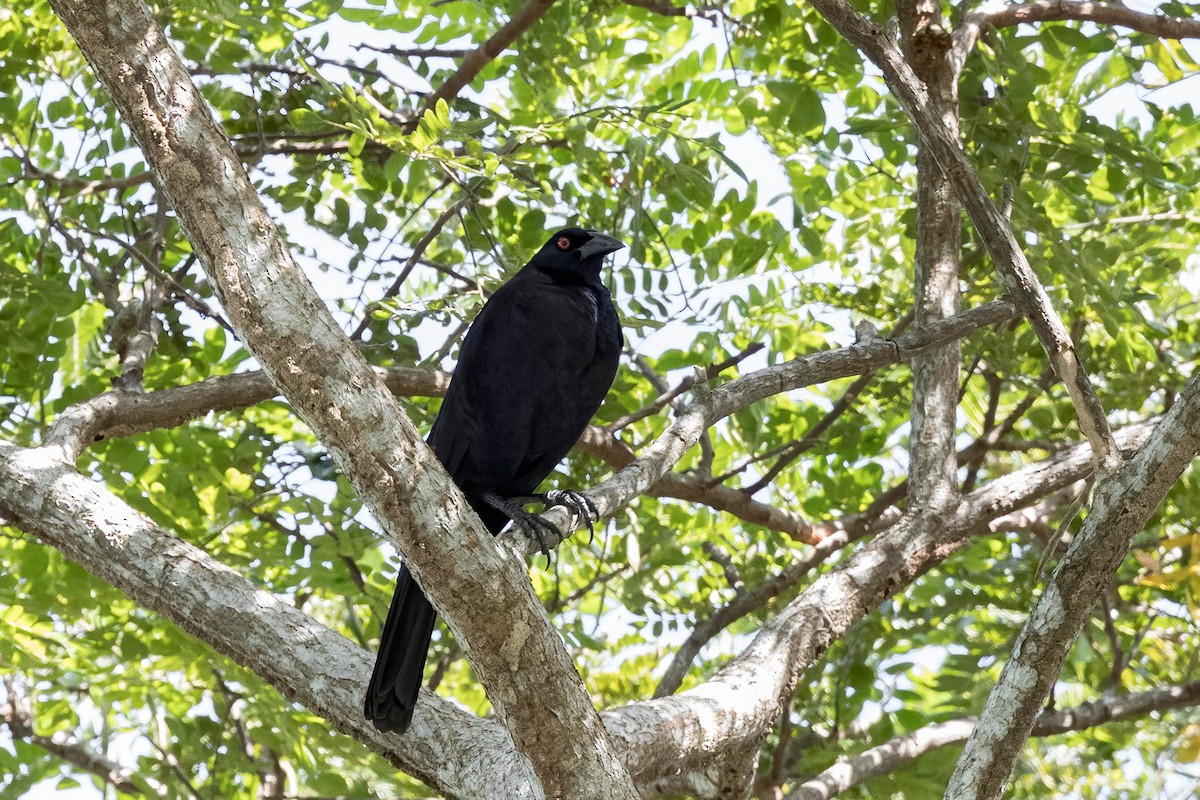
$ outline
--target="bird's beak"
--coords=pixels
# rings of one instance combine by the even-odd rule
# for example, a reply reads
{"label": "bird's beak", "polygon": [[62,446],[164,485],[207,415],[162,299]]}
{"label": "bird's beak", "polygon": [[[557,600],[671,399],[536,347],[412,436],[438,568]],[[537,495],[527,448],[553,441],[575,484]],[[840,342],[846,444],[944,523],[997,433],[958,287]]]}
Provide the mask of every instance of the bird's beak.
{"label": "bird's beak", "polygon": [[616,238],[597,233],[577,249],[578,258],[582,261],[597,255],[603,256],[624,248],[625,244]]}

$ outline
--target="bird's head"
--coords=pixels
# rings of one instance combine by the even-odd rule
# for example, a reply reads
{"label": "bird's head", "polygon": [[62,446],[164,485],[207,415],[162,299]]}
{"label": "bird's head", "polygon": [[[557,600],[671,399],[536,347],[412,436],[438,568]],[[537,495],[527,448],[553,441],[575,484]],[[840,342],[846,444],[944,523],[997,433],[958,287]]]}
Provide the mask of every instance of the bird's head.
{"label": "bird's head", "polygon": [[592,230],[575,228],[566,228],[554,234],[532,259],[533,266],[558,278],[588,283],[597,279],[605,256],[626,246],[620,240]]}

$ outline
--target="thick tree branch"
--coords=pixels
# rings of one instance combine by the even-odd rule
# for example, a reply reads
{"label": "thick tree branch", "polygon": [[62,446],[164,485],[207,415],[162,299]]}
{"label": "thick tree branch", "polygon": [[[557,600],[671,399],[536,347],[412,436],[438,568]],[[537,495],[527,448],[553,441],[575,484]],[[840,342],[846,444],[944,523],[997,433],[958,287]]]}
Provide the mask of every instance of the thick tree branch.
{"label": "thick tree branch", "polygon": [[[165,532],[101,486],[79,474],[46,448],[27,450],[0,441],[0,511],[9,523],[33,534],[97,576],[258,675],[287,696],[327,719],[334,728],[355,738],[412,775],[452,797],[535,798],[507,734],[496,722],[477,719],[431,693],[423,693],[409,734],[401,738],[380,733],[362,717],[362,692],[370,673],[370,656],[346,638],[320,625],[287,601],[258,589],[245,578],[197,548]],[[492,782],[497,775],[507,777],[502,787]]]}
{"label": "thick tree branch", "polygon": [[[92,442],[177,426],[212,412],[228,411],[255,405],[279,394],[266,373],[254,371],[214,377],[189,385],[142,394],[112,391],[98,395],[64,410],[52,427],[45,443],[62,449],[64,460],[72,461]],[[722,486],[708,486],[705,480],[670,472],[647,491],[648,495],[700,503],[732,514],[748,522],[783,532],[794,538],[811,535],[810,523],[784,510],[754,500],[742,492]],[[394,395],[439,397],[445,394],[451,375],[442,371],[400,367],[375,368]],[[598,426],[588,427],[576,447],[606,462],[615,470],[634,462],[635,455]]]}
{"label": "thick tree branch", "polygon": [[[794,789],[786,796],[785,800],[826,800],[876,777],[891,773],[932,750],[966,741],[976,724],[973,718],[933,724],[853,756],[839,759],[837,763]],[[1122,696],[1109,696],[1071,708],[1040,713],[1031,735],[1041,737],[1082,730],[1109,722],[1141,718],[1151,713],[1200,705],[1200,682]]]}
{"label": "thick tree branch", "polygon": [[[193,384],[142,394],[120,391],[105,392],[68,408],[55,421],[46,437],[46,444],[60,448],[65,461],[74,461],[92,442],[174,427],[213,412],[229,411],[254,405],[277,396],[279,392],[265,372],[253,371],[212,377]],[[451,377],[445,372],[412,368],[375,369],[393,394],[400,396],[443,396]]]}
{"label": "thick tree branch", "polygon": [[[795,681],[849,626],[965,544],[972,535],[991,529],[995,521],[1093,473],[1094,465],[1088,444],[1077,445],[1041,462],[1005,476],[965,497],[953,512],[906,517],[876,537],[844,563],[820,577],[763,626],[748,647],[709,680],[680,694],[635,704],[605,714],[606,726],[627,755],[627,766],[636,778],[645,772],[692,768],[721,747],[734,747],[747,740],[758,741],[773,724],[784,702],[793,695]],[[1117,440],[1124,450],[1144,442],[1154,426],[1149,421],[1120,430]]]}
{"label": "thick tree branch", "polygon": [[1200,449],[1200,379],[1194,378],[1134,456],[1113,475],[1098,477],[1093,505],[1079,534],[1075,536],[1031,613],[988,700],[978,726],[965,747],[945,796],[954,800],[989,800],[999,797],[1043,703],[1058,675],[1066,653],[1127,551],[1131,538],[1138,533]]}
{"label": "thick tree branch", "polygon": [[69,29],[137,139],[240,336],[288,400],[327,447],[342,470],[406,560],[418,582],[462,642],[496,710],[548,796],[566,798],[634,798],[634,786],[607,742],[605,731],[570,658],[532,588],[522,561],[493,540],[382,384],[348,340],[292,258],[228,142],[148,8],[139,0],[55,0],[53,7]]}
{"label": "thick tree branch", "polygon": [[[961,353],[958,343],[952,343],[912,359],[913,387],[910,442],[909,495],[911,511],[952,506],[958,495],[955,454],[956,421]],[[920,140],[917,158],[917,225],[914,267],[914,317],[917,328],[957,313],[959,306],[960,209],[947,176],[942,172],[927,145]],[[943,26],[940,4],[937,0],[902,0],[897,5],[906,56],[925,87],[931,104],[947,130],[958,136],[957,81],[944,57],[950,39]]]}
{"label": "thick tree branch", "polygon": [[1092,446],[1098,472],[1103,475],[1115,470],[1120,464],[1120,455],[1095,390],[1078,358],[1069,335],[1016,240],[1009,223],[989,197],[987,191],[967,159],[955,134],[947,128],[925,89],[897,47],[882,27],[860,15],[844,0],[810,0],[812,4],[830,24],[858,48],[881,70],[885,81],[915,125],[924,144],[948,178],[983,241],[1006,288],[1026,316],[1072,400],[1081,429]]}

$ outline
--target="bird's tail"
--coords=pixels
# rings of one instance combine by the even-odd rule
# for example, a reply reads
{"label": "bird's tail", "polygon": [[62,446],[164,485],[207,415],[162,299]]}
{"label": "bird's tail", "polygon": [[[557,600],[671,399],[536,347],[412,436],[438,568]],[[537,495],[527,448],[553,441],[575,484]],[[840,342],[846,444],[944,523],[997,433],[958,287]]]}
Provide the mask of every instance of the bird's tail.
{"label": "bird's tail", "polygon": [[436,617],[436,612],[415,581],[406,566],[401,566],[389,612],[383,625],[378,654],[365,699],[365,715],[380,731],[404,733],[409,726],[422,682],[424,667]]}
{"label": "bird's tail", "polygon": [[[437,614],[406,566],[402,565],[397,575],[396,586],[389,612],[383,625],[377,658],[365,698],[364,711],[366,717],[381,731],[404,733],[408,728],[422,683],[424,667]],[[469,494],[468,501],[494,536],[509,522],[509,516]]]}

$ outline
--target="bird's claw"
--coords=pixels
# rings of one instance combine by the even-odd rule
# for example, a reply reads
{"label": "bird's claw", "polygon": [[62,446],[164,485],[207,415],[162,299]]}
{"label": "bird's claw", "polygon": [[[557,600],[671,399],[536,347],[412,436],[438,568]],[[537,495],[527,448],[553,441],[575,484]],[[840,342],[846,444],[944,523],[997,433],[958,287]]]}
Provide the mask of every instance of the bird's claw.
{"label": "bird's claw", "polygon": [[589,545],[595,534],[595,525],[600,516],[598,510],[590,499],[585,495],[575,490],[553,490],[545,494],[545,502],[547,507],[560,506],[567,508],[572,515],[572,526],[576,525],[578,521],[582,521],[589,530]]}
{"label": "bird's claw", "polygon": [[537,540],[541,554],[549,557],[549,548],[545,533],[560,541],[566,538],[563,532],[550,522],[524,509],[524,503],[539,501],[547,508],[554,506],[562,506],[570,512],[572,529],[581,520],[589,529],[589,545],[595,534],[595,526],[600,517],[598,510],[589,498],[575,490],[554,490],[544,494],[505,498],[492,494],[480,495],[484,502],[507,515],[526,537]]}

